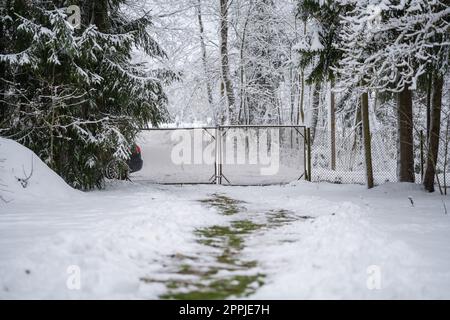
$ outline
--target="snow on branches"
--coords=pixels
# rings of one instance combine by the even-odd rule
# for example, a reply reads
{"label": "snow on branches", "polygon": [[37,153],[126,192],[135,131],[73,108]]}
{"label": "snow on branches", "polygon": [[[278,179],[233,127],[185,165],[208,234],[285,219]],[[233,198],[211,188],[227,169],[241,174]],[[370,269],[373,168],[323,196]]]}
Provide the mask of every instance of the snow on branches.
{"label": "snow on branches", "polygon": [[[106,1],[96,1],[93,9],[89,1],[80,1],[82,16],[82,28],[74,29],[67,19],[66,8],[58,6],[59,1],[41,2],[12,0],[23,4],[16,7],[12,5],[2,8],[2,32],[6,41],[0,53],[1,74],[0,79],[2,105],[0,131],[3,135],[17,140],[33,150],[72,185],[81,188],[90,188],[102,182],[102,166],[112,157],[127,158],[133,141],[139,128],[157,124],[167,119],[166,100],[162,85],[174,79],[175,75],[168,70],[153,70],[148,65],[133,63],[132,50],[141,50],[151,59],[162,58],[166,55],[149,33],[147,28],[151,23],[147,15],[133,20],[125,19],[121,14],[119,8],[122,1],[115,1],[112,5]],[[109,5],[109,10],[101,10],[103,5]]]}
{"label": "snow on branches", "polygon": [[397,92],[401,91],[406,87],[411,90],[416,89],[418,80],[429,68],[448,69],[448,56],[450,44],[449,36],[450,32],[450,8],[441,1],[427,1],[417,0],[403,1],[367,0],[359,1],[338,0],[342,4],[352,3],[355,8],[341,17],[342,21],[342,30],[339,41],[339,49],[343,51],[343,58],[336,69],[341,78],[341,84],[358,86],[385,91]]}

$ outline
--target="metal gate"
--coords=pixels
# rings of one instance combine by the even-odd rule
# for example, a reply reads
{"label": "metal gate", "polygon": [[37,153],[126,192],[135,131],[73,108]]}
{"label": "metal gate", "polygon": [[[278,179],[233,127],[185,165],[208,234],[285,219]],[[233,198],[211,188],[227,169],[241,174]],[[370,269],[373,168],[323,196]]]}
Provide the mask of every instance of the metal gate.
{"label": "metal gate", "polygon": [[135,180],[143,180],[166,184],[188,184],[211,183],[229,185],[263,185],[287,183],[297,180],[304,179],[309,180],[310,164],[308,154],[310,154],[308,139],[308,131],[304,126],[284,125],[232,125],[226,126],[187,128],[162,128],[142,129],[138,138],[138,143],[141,148],[142,156],[144,162],[142,170],[132,174],[131,178]]}

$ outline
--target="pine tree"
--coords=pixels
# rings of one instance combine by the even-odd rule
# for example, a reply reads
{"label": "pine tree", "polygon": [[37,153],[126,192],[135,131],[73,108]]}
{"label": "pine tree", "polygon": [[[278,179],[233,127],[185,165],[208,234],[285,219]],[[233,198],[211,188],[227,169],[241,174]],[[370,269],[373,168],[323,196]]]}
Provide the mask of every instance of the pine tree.
{"label": "pine tree", "polygon": [[[93,1],[43,1],[8,0],[2,8],[0,29],[2,34],[0,62],[1,76],[1,106],[0,133],[4,136],[17,140],[34,151],[72,186],[82,189],[101,187],[104,180],[104,168],[112,158],[126,159],[139,128],[151,124],[156,125],[167,119],[166,100],[163,90],[163,82],[173,80],[176,76],[168,70],[153,70],[142,64],[132,63],[131,52],[137,47],[147,54],[149,58],[164,57],[164,53],[148,32],[151,22],[147,16],[131,21],[123,16],[119,9],[124,1],[97,0]],[[82,17],[81,29],[75,29],[67,20],[66,7],[74,2],[80,6]]]}
{"label": "pine tree", "polygon": [[[326,88],[323,83],[327,81],[331,83],[330,90],[332,91],[334,86],[335,78],[333,68],[341,58],[342,53],[339,49],[339,35],[341,27],[340,20],[340,15],[349,10],[349,6],[342,5],[334,1],[310,0],[298,0],[297,13],[304,23],[310,27],[308,33],[303,40],[304,44],[298,47],[301,56],[300,65],[301,69],[310,68],[311,70],[306,78],[307,84],[316,84],[316,87]],[[335,94],[331,92],[330,97],[330,122],[331,170],[335,169],[336,156],[335,143]],[[310,124],[312,131],[312,139],[314,142],[319,106],[319,92],[315,92],[312,107],[312,115]]]}

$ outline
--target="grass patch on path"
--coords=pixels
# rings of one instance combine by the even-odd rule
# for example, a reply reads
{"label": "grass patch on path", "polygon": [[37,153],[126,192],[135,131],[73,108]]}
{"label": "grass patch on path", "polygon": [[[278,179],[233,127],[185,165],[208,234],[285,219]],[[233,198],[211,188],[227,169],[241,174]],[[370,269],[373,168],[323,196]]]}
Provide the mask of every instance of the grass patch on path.
{"label": "grass patch on path", "polygon": [[[181,255],[175,255],[171,257],[176,269],[170,280],[162,281],[154,281],[144,278],[140,280],[147,282],[161,282],[165,284],[167,292],[159,297],[163,299],[220,299],[244,297],[254,293],[260,287],[264,284],[265,275],[255,269],[258,265],[258,261],[243,259],[242,252],[245,247],[245,238],[255,232],[270,228],[276,228],[299,219],[309,219],[310,217],[300,217],[287,210],[271,210],[264,213],[266,220],[264,224],[256,223],[249,217],[233,220],[227,225],[216,225],[195,230],[197,242],[211,249],[207,255],[193,257]],[[210,198],[198,201],[205,205],[215,208],[220,215],[231,216],[248,211],[244,201],[237,200],[221,194],[212,194]]]}

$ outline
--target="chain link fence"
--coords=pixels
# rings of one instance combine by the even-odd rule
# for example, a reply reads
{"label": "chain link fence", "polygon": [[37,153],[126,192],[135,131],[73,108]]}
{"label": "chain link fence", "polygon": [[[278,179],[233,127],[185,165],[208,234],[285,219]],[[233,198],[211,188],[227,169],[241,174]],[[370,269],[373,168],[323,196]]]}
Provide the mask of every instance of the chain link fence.
{"label": "chain link fence", "polygon": [[[312,173],[311,180],[316,182],[323,181],[340,184],[366,184],[364,148],[362,137],[362,133],[357,130],[336,131],[335,166],[332,166],[331,137],[329,130],[318,128],[312,135],[314,136],[311,149],[311,161]],[[373,167],[374,183],[378,185],[388,182],[397,182],[397,132],[392,130],[371,131],[372,163]],[[442,131],[437,168],[437,177],[436,181],[444,193],[447,188],[447,180],[450,175],[449,160],[449,135]],[[426,153],[425,134],[419,130],[414,133],[415,178],[417,183],[421,183]]]}
{"label": "chain link fence", "polygon": [[[337,130],[335,137],[335,161],[333,166],[332,160],[330,130],[320,128],[313,130],[300,126],[222,126],[220,127],[156,129],[142,131],[139,138],[144,161],[143,169],[132,176],[136,179],[142,179],[162,183],[214,183],[244,185],[259,185],[279,183],[287,183],[296,179],[304,179],[316,182],[329,182],[339,184],[366,184],[365,160],[362,133],[357,130]],[[397,133],[395,129],[385,129],[371,132],[372,161],[374,181],[376,185],[397,181]],[[447,192],[450,173],[450,134],[448,125],[442,130],[435,183],[443,194]],[[426,134],[417,129],[414,133],[415,182],[421,184],[426,158]],[[309,149],[307,142],[309,135],[312,143]]]}

